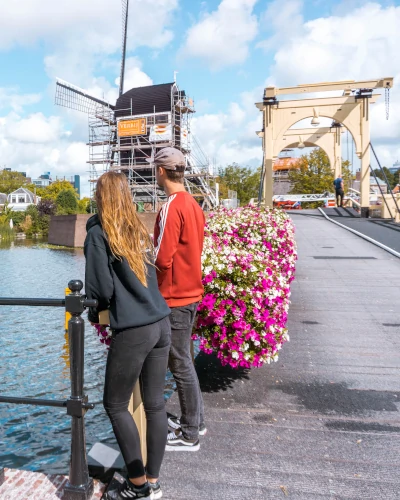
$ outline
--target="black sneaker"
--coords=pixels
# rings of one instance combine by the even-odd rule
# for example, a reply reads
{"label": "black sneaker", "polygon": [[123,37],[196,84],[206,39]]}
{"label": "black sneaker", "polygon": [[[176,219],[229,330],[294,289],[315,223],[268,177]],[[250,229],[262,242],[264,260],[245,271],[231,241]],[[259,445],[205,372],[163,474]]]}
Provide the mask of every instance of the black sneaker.
{"label": "black sneaker", "polygon": [[125,500],[129,499],[133,500],[137,499],[146,500],[152,500],[152,490],[148,482],[143,488],[136,488],[129,480],[124,478],[119,474],[115,473],[113,478],[110,484],[104,497],[107,500]]}
{"label": "black sneaker", "polygon": [[166,447],[166,451],[198,451],[200,448],[200,444],[198,439],[192,440],[186,439],[180,431],[177,435],[175,432],[170,432],[168,436]]}
{"label": "black sneaker", "polygon": [[[168,425],[171,431],[180,430],[181,428],[180,420],[178,417],[168,414]],[[199,427],[199,436],[203,436],[207,433],[207,429],[204,423],[201,423]]]}
{"label": "black sneaker", "polygon": [[171,430],[177,430],[181,428],[180,419],[177,417],[168,413],[168,425]]}
{"label": "black sneaker", "polygon": [[149,482],[149,483],[151,490],[151,499],[153,500],[157,500],[161,499],[163,495],[159,481],[155,482],[157,483],[153,483]]}
{"label": "black sneaker", "polygon": [[205,423],[201,423],[199,427],[199,435],[202,436],[206,435],[207,431],[207,429],[205,425]]}

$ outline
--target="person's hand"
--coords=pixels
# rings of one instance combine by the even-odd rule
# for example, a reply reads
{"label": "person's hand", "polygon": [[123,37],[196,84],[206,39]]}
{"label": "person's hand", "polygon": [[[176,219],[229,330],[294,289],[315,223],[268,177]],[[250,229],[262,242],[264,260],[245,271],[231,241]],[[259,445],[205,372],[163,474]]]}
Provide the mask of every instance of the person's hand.
{"label": "person's hand", "polygon": [[96,325],[100,325],[98,323],[90,322],[90,323],[94,328]]}

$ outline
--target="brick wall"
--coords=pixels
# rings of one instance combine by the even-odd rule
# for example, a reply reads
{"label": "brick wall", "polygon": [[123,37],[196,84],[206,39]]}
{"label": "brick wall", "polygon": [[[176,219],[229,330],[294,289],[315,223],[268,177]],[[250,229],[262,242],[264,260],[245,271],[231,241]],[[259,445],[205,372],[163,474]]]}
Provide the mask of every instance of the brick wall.
{"label": "brick wall", "polygon": [[[89,214],[79,214],[77,215],[53,216],[52,215],[50,224],[48,240],[50,244],[69,247],[83,247],[86,234],[86,226],[87,220],[92,216]],[[149,232],[152,234],[157,213],[140,213],[139,216]]]}

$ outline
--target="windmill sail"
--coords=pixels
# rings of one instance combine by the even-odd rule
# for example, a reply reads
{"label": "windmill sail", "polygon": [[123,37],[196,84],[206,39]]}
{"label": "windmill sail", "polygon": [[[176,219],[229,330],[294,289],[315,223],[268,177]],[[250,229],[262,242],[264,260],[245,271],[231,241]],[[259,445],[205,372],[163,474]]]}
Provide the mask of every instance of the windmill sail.
{"label": "windmill sail", "polygon": [[60,79],[57,79],[56,86],[55,104],[61,106],[74,110],[89,114],[102,107],[114,109],[114,107],[105,101],[92,96],[82,89]]}
{"label": "windmill sail", "polygon": [[120,97],[123,93],[124,87],[125,65],[126,58],[127,36],[128,21],[129,7],[129,0],[122,0],[122,49],[121,68],[120,75],[119,94]]}

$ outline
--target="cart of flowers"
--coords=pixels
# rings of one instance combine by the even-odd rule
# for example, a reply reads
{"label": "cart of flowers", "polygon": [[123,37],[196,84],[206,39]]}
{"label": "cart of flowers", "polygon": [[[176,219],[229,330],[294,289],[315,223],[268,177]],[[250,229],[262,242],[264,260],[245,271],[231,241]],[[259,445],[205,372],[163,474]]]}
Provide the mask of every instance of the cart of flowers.
{"label": "cart of flowers", "polygon": [[208,354],[215,353],[223,365],[229,365],[234,368],[242,367],[246,368],[257,367],[278,359],[278,353],[284,342],[290,340],[286,327],[290,297],[290,284],[294,277],[297,256],[293,224],[285,212],[279,209],[272,210],[252,207],[245,207],[236,209],[220,209],[210,215],[207,223],[203,256],[203,282],[205,289],[204,297],[198,308],[198,316],[195,338],[200,338],[200,349]]}

